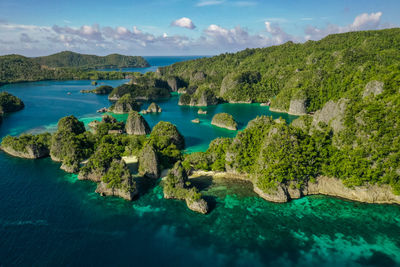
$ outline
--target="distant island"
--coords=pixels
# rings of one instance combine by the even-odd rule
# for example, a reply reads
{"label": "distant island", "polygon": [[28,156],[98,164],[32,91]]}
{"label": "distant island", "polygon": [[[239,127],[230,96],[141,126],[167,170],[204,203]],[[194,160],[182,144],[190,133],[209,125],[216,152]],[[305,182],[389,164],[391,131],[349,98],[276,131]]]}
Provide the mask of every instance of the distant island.
{"label": "distant island", "polygon": [[87,55],[66,51],[59,53],[42,57],[30,58],[19,55],[10,55],[0,56],[0,85],[10,83],[30,81],[53,80],[109,80],[129,78],[132,72],[108,71],[96,71],[99,69],[142,68],[150,65],[143,57],[133,56],[125,56],[117,54],[112,54],[104,57],[92,55]]}
{"label": "distant island", "polygon": [[[51,135],[11,137],[4,138],[1,147],[8,153],[29,158],[33,155],[50,156],[53,160],[61,162],[61,168],[69,172],[79,173],[79,179],[88,179],[99,183],[97,192],[106,195],[116,195],[131,200],[138,195],[136,181],[128,172],[123,156],[137,160],[139,176],[148,178],[153,181],[163,176],[164,197],[184,200],[190,209],[203,213],[209,212],[206,200],[190,182],[189,176],[202,174],[247,180],[253,184],[254,191],[264,199],[275,202],[284,202],[314,194],[331,195],[369,203],[400,203],[400,61],[400,28],[375,31],[353,32],[331,35],[319,41],[309,41],[303,44],[288,43],[278,46],[256,49],[249,49],[236,53],[182,62],[160,68],[155,73],[133,74],[129,83],[114,88],[107,97],[112,101],[117,101],[111,109],[118,113],[130,113],[126,123],[119,122],[110,115],[104,116],[101,122],[92,123],[93,131],[86,131],[82,123],[73,116],[62,118],[58,124],[58,131]],[[152,130],[139,112],[138,100],[155,100],[169,97],[173,91],[180,94],[179,105],[200,106],[216,105],[220,103],[269,103],[269,109],[299,116],[289,125],[283,120],[265,116],[255,118],[233,138],[218,138],[213,140],[205,152],[184,153],[185,140],[173,123],[160,121]],[[215,115],[213,124],[237,131],[237,124],[230,114],[223,113]]]}
{"label": "distant island", "polygon": [[151,66],[144,58],[140,56],[126,56],[118,54],[112,54],[105,56],[90,55],[77,53],[69,51],[64,51],[62,52],[47,56],[38,57],[30,58],[35,62],[45,67],[52,68],[73,68],[96,69],[105,69],[112,68],[110,69],[129,68],[142,68]]}

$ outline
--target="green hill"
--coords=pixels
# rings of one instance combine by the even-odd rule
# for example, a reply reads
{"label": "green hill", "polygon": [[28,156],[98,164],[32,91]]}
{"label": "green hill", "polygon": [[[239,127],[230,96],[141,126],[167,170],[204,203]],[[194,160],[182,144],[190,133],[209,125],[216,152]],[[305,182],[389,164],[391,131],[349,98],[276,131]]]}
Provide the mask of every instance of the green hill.
{"label": "green hill", "polygon": [[245,101],[264,102],[271,101],[271,108],[298,113],[312,113],[300,117],[289,126],[265,117],[257,118],[233,139],[217,139],[212,142],[207,152],[196,153],[186,157],[185,166],[191,165],[194,169],[207,169],[248,174],[256,185],[266,192],[279,188],[307,190],[308,183],[314,181],[319,177],[336,177],[349,187],[375,184],[380,185],[389,184],[395,194],[400,196],[400,28],[376,31],[353,32],[329,36],[317,42],[310,41],[303,44],[286,43],[280,46],[258,49],[248,49],[235,54],[227,54],[185,62],[162,68],[158,71],[159,75],[166,77],[174,76],[186,82],[188,91],[192,93],[206,86],[217,96],[226,101]]}
{"label": "green hill", "polygon": [[178,77],[186,82],[188,90],[195,97],[195,88],[205,86],[213,90],[214,94],[226,101],[266,102],[271,101],[271,108],[280,110],[289,111],[291,100],[300,100],[297,105],[305,105],[303,110],[296,108],[296,102],[294,102],[293,113],[298,113],[315,111],[323,107],[326,102],[332,99],[338,99],[354,92],[359,92],[372,79],[385,80],[391,71],[400,68],[400,28],[386,30],[355,32],[331,35],[319,41],[309,41],[303,44],[295,44],[291,42],[278,46],[255,49],[249,49],[233,54],[228,53],[209,58],[203,58],[185,62],[181,62],[159,69],[158,73],[166,77]]}
{"label": "green hill", "polygon": [[[128,77],[132,73],[114,71],[110,72],[91,70],[86,67],[65,67],[61,64],[54,68],[57,57],[60,61],[68,61],[68,57],[62,57],[60,52],[56,57],[50,56],[49,60],[42,58],[43,62],[47,62],[52,66],[42,65],[36,61],[39,61],[34,58],[30,58],[19,55],[10,55],[0,56],[0,85],[9,83],[29,81],[52,80],[68,80],[72,79],[79,80],[124,79]],[[110,55],[107,63],[117,62],[119,57],[119,56]],[[121,64],[125,64],[130,59],[122,59]],[[72,62],[69,65],[78,64]]]}
{"label": "green hill", "polygon": [[148,67],[149,65],[147,61],[143,57],[137,56],[127,56],[116,54],[112,54],[105,56],[88,55],[84,54],[75,53],[70,51],[65,51],[47,56],[32,58],[33,61],[43,66],[46,66],[52,68],[57,68],[61,67],[74,68],[100,69],[107,68],[135,68]]}

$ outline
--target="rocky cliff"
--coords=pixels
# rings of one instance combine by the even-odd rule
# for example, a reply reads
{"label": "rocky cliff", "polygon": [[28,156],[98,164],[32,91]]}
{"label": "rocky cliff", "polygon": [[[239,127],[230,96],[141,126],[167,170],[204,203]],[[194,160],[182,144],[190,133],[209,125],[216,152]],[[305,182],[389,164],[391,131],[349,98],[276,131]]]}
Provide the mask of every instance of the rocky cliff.
{"label": "rocky cliff", "polygon": [[209,211],[208,203],[202,198],[200,193],[198,193],[196,188],[191,187],[187,174],[182,165],[180,161],[175,163],[173,168],[169,170],[167,175],[163,181],[163,188],[164,198],[169,199],[177,199],[184,200],[188,208],[196,212],[204,214],[208,213]]}
{"label": "rocky cliff", "polygon": [[126,127],[126,131],[128,134],[137,135],[145,135],[150,134],[151,130],[150,127],[144,118],[136,111],[131,111],[129,114],[125,127]]}
{"label": "rocky cliff", "polygon": [[103,196],[115,196],[120,197],[126,200],[132,201],[138,194],[138,191],[135,187],[135,190],[131,191],[127,190],[123,188],[112,188],[108,187],[106,183],[102,182],[100,182],[97,186],[95,192],[98,193]]}
{"label": "rocky cliff", "polygon": [[153,101],[149,106],[146,111],[148,112],[146,113],[161,113],[162,111],[161,107],[155,103]]}
{"label": "rocky cliff", "polygon": [[50,156],[49,155],[49,150],[48,148],[44,146],[40,146],[32,144],[28,145],[26,145],[24,151],[18,151],[13,148],[9,146],[2,146],[1,149],[7,153],[13,156],[22,158],[33,159],[41,158]]}
{"label": "rocky cliff", "polygon": [[160,177],[159,162],[158,157],[155,150],[152,145],[148,144],[141,150],[141,151],[138,157],[139,159],[139,174],[146,177],[156,179]]}
{"label": "rocky cliff", "polygon": [[118,100],[110,109],[113,113],[120,114],[128,113],[131,111],[139,111],[140,109],[140,105],[130,94],[126,94]]}
{"label": "rocky cliff", "polygon": [[318,176],[315,182],[309,182],[304,186],[300,188],[293,184],[278,184],[276,189],[265,192],[254,184],[254,191],[266,200],[273,202],[287,202],[292,199],[296,199],[308,195],[319,195],[317,194],[339,197],[356,201],[368,203],[391,204],[400,204],[400,196],[394,195],[389,185],[372,185],[358,186],[353,188],[349,188],[344,185],[341,180],[323,176]]}

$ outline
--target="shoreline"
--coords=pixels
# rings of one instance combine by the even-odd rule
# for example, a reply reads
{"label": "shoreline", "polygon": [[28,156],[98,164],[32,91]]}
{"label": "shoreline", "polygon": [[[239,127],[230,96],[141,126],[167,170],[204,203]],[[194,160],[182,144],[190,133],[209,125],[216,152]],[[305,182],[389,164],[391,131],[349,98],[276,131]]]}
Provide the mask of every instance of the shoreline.
{"label": "shoreline", "polygon": [[400,205],[400,196],[394,195],[391,190],[390,186],[386,184],[382,185],[369,185],[371,184],[351,188],[344,186],[341,180],[332,177],[320,176],[316,178],[316,183],[307,182],[309,183],[302,189],[292,189],[291,184],[287,185],[279,185],[275,191],[265,192],[255,185],[247,174],[242,174],[226,172],[202,171],[194,171],[189,178],[197,178],[203,176],[210,176],[213,178],[221,178],[245,181],[252,183],[254,192],[260,197],[267,201],[277,203],[285,203],[308,196],[315,195],[321,195],[333,197],[357,202],[371,204],[379,204]]}

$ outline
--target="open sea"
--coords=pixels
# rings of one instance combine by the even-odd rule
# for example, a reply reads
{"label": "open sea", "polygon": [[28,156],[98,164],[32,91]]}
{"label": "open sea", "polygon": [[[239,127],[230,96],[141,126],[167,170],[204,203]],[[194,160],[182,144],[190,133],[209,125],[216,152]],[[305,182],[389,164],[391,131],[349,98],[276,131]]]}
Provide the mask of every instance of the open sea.
{"label": "open sea", "polygon": [[[188,210],[182,201],[162,199],[162,188],[158,185],[144,193],[138,200],[131,202],[112,197],[102,197],[94,192],[96,184],[88,181],[78,181],[76,175],[66,173],[59,169],[60,164],[47,159],[31,160],[15,158],[0,151],[0,266],[270,266],[400,266],[400,206],[366,204],[322,196],[310,196],[284,204],[269,203],[255,195],[250,183],[208,177],[196,178],[204,193],[211,201],[213,209],[209,215],[201,215]],[[61,117],[73,114],[86,124],[101,117],[95,110],[111,105],[106,96],[78,93],[82,89],[94,88],[89,81],[45,81],[1,86],[0,91],[7,91],[21,98],[25,104],[25,109],[6,116],[0,128],[0,138],[9,135],[18,135],[25,132],[36,133],[55,130],[57,122]],[[197,107],[179,107],[177,94],[169,99],[157,101],[164,111],[160,114],[143,115],[152,127],[161,120],[173,122],[185,137],[188,152],[207,150],[209,142],[218,137],[234,137],[237,132],[217,128],[210,124],[213,114],[224,111],[232,114],[239,123],[239,130],[243,130],[249,121],[260,115],[271,115],[275,118],[281,117],[290,122],[296,117],[281,113],[271,113],[269,109],[258,104],[224,104],[206,108],[208,115],[197,115]],[[154,71],[157,67],[196,57],[145,57],[153,66],[139,71]],[[99,81],[112,86],[123,84],[127,80]],[[200,124],[190,123],[193,118],[200,118]],[[119,120],[125,120],[127,115],[116,115]],[[144,103],[144,109],[151,103]]]}

